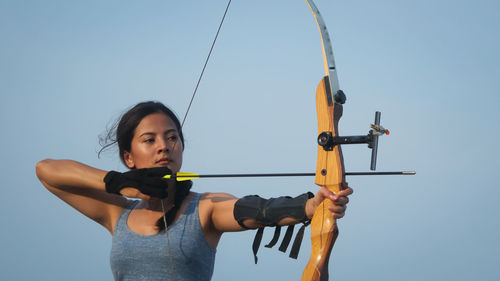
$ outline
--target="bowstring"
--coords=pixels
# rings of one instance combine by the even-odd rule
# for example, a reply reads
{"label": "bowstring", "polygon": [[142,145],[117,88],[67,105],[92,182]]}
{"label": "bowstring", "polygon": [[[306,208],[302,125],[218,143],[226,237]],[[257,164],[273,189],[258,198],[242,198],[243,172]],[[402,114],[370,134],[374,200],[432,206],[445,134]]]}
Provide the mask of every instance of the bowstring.
{"label": "bowstring", "polygon": [[[189,103],[188,107],[181,123],[180,130],[182,131],[185,122],[193,102],[195,97],[206,68],[221,29],[229,8],[232,0],[228,0],[228,3],[226,7],[222,18],[219,25],[215,36],[204,64],[201,72],[198,79],[194,90]],[[162,210],[164,214],[163,218],[165,226],[165,230],[167,239],[167,243],[169,254],[169,259],[171,266],[172,276],[172,280],[175,281],[175,271],[173,261],[171,245],[169,236],[165,210],[163,200],[162,201]],[[173,149],[174,149],[178,142],[175,142]]]}
{"label": "bowstring", "polygon": [[190,101],[182,122],[181,124],[181,128],[183,127],[193,102],[199,86],[209,60],[216,42],[220,31],[228,11],[229,7],[231,3],[231,0],[229,0],[222,18],[221,20],[215,36],[208,54],[201,72],[194,90]]}
{"label": "bowstring", "polygon": [[172,276],[172,280],[175,281],[175,271],[173,263],[172,251],[170,241],[168,232],[168,228],[167,224],[166,217],[165,209],[163,200],[161,200],[161,202],[162,210],[164,214],[163,219],[165,226],[165,230],[167,239],[167,243],[169,254],[169,261],[171,266]]}

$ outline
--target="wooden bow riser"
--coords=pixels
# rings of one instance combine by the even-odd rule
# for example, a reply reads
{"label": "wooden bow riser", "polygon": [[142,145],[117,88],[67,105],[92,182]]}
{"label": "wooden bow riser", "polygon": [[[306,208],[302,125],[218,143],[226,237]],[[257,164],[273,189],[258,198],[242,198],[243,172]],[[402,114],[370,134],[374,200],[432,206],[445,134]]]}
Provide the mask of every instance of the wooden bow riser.
{"label": "wooden bow riser", "polygon": [[[311,223],[311,241],[312,243],[311,256],[302,276],[302,281],[309,281],[314,280],[321,281],[328,280],[328,263],[331,251],[338,235],[338,229],[332,213],[327,209],[334,204],[329,200],[324,200],[317,208]],[[318,145],[318,153],[316,174],[315,181],[317,185],[325,187],[336,194],[346,186],[342,152],[340,146],[336,145],[331,151],[324,150],[324,147]],[[332,132],[332,136],[338,136],[338,123],[342,115],[342,105],[334,102],[328,95],[332,96],[329,87],[329,80],[326,76],[318,85],[316,93],[316,99],[318,122],[318,135],[324,132]]]}

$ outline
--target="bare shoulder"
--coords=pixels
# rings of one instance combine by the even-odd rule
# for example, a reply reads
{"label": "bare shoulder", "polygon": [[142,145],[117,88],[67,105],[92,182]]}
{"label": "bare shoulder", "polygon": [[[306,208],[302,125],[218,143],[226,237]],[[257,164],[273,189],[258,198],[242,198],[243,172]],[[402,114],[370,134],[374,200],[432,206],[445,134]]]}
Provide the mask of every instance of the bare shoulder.
{"label": "bare shoulder", "polygon": [[238,199],[238,198],[233,195],[226,193],[207,193],[209,192],[201,194],[199,202],[200,218],[204,219],[211,222],[214,218],[212,217],[215,215],[220,215],[220,213],[232,213],[234,204]]}
{"label": "bare shoulder", "polygon": [[233,200],[238,199],[238,198],[231,194],[227,193],[220,193],[222,192],[216,193],[207,192],[202,194],[201,193],[200,201],[205,201],[205,204],[216,204],[222,202],[230,201]]}
{"label": "bare shoulder", "polygon": [[199,206],[200,210],[204,209],[202,210],[211,214],[217,210],[225,209],[227,211],[232,211],[234,204],[238,199],[238,198],[231,194],[225,193],[214,193],[208,192],[201,194],[200,199]]}

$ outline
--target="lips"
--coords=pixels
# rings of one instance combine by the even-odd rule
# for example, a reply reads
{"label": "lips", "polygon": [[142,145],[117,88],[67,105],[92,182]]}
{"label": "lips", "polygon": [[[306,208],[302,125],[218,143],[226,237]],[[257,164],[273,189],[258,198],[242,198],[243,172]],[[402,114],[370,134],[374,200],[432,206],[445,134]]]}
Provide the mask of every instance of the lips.
{"label": "lips", "polygon": [[155,162],[158,164],[166,164],[170,163],[170,160],[167,158],[162,158],[159,160]]}

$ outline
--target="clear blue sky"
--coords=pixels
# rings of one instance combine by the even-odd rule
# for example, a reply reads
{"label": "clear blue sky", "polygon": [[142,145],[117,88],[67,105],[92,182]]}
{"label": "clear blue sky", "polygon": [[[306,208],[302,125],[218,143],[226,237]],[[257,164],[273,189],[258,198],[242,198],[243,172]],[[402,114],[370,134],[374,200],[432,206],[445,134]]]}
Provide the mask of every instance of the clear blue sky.
{"label": "clear blue sky", "polygon": [[[500,250],[498,151],[499,130],[500,32],[499,2],[494,0],[350,1],[317,0],[333,41],[341,87],[348,96],[340,126],[342,135],[365,134],[376,110],[382,111],[382,123],[391,130],[391,135],[380,140],[378,170],[415,169],[418,174],[413,177],[348,178],[355,191],[346,216],[340,223],[340,234],[330,262],[330,273],[338,280],[499,280],[498,257]],[[0,279],[6,280],[112,280],[109,264],[110,235],[103,228],[74,211],[44,189],[33,172],[36,162],[45,158],[70,158],[104,169],[124,170],[113,150],[97,159],[98,137],[125,109],[142,100],[160,100],[183,116],[226,3],[220,1],[22,1],[0,0],[0,115],[3,127],[0,143],[3,148],[0,166],[3,182],[0,216]],[[304,1],[240,1],[233,2],[185,127],[186,143],[184,171],[205,173],[240,172],[314,172],[316,153],[315,87],[323,74],[320,39],[312,14]],[[276,250],[260,249],[260,263],[254,266],[251,251],[253,232],[225,234],[218,249],[214,280],[298,280],[309,256],[308,231],[298,260],[292,260]],[[263,196],[294,195],[316,189],[311,178],[238,180],[198,180],[194,187],[195,192],[224,191],[239,196],[256,193]],[[370,153],[363,145],[344,148],[347,171],[368,170]],[[272,231],[268,230],[264,239],[269,241]]]}

